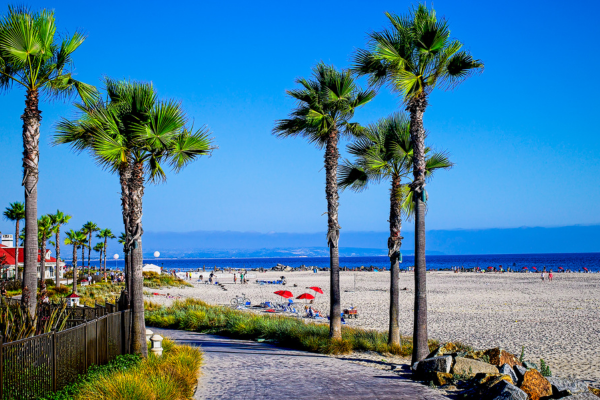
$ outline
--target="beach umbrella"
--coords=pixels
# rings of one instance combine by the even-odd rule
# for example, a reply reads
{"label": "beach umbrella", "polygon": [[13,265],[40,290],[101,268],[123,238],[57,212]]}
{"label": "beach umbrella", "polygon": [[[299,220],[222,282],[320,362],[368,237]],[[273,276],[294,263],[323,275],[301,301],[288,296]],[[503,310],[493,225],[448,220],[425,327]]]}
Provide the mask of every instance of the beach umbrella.
{"label": "beach umbrella", "polygon": [[531,268],[534,270],[537,271],[537,268],[535,266]]}
{"label": "beach umbrella", "polygon": [[582,268],[587,272],[588,272],[588,268],[584,267]]}
{"label": "beach umbrella", "polygon": [[319,287],[308,287],[308,289],[310,289],[316,292],[316,293],[323,294],[323,290]]}
{"label": "beach umbrella", "polygon": [[289,291],[283,290],[279,290],[281,291],[277,291],[273,293],[276,294],[282,297],[287,299],[292,298],[294,297],[292,293]]}
{"label": "beach umbrella", "polygon": [[521,269],[526,270],[528,269],[528,267],[524,267]]}
{"label": "beach umbrella", "polygon": [[305,293],[295,298],[298,299],[311,300],[315,299],[315,295],[314,297],[313,295],[308,293]]}
{"label": "beach umbrella", "polygon": [[559,270],[564,270],[564,268],[562,267],[558,267]]}

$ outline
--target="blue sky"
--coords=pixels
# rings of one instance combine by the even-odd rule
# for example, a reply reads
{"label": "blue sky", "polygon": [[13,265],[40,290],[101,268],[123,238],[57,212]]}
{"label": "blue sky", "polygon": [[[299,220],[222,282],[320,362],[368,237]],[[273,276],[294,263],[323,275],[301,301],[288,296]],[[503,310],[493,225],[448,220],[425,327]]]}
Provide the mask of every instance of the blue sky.
{"label": "blue sky", "polygon": [[[323,153],[301,139],[278,140],[270,133],[276,119],[284,118],[295,104],[284,95],[298,76],[308,76],[312,66],[320,60],[347,68],[353,50],[365,46],[366,32],[386,26],[385,11],[405,13],[412,3],[403,1],[209,2],[33,2],[27,3],[34,8],[55,8],[60,32],[86,31],[88,39],[74,56],[78,79],[98,85],[102,76],[152,81],[162,97],[179,99],[197,126],[207,124],[220,148],[209,158],[200,160],[162,185],[147,187],[144,202],[144,226],[147,231],[227,230],[269,232],[318,232],[326,229]],[[592,72],[600,62],[596,43],[600,30],[596,20],[599,8],[596,2],[507,1],[503,2],[441,1],[434,2],[439,15],[448,17],[453,35],[487,65],[484,74],[472,78],[453,92],[434,92],[424,119],[431,147],[449,152],[456,165],[452,171],[439,173],[429,185],[428,229],[441,229],[600,224],[599,129],[594,117],[597,111],[599,82]],[[66,147],[50,147],[49,142],[59,116],[73,116],[73,107],[66,102],[43,102],[39,195],[39,214],[62,210],[73,215],[72,229],[89,220],[121,232],[118,178],[97,168],[87,155],[75,155]],[[24,107],[23,90],[16,88],[0,96],[0,208],[21,199],[21,114]],[[346,231],[385,231],[388,227],[388,186],[382,185],[360,194],[341,193],[340,224]],[[383,89],[373,102],[356,114],[356,121],[368,124],[401,108],[396,96]],[[13,232],[12,224],[0,220],[0,231]]]}

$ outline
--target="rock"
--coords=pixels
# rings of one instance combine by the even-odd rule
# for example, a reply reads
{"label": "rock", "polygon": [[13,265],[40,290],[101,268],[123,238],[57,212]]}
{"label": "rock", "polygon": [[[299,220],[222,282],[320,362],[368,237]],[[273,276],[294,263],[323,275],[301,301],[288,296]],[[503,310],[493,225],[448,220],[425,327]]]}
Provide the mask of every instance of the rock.
{"label": "rock", "polygon": [[566,396],[575,394],[579,393],[588,392],[588,388],[587,384],[581,381],[570,379],[561,378],[555,377],[546,377],[552,386],[554,396],[555,395]]}
{"label": "rock", "polygon": [[502,374],[510,376],[513,384],[517,386],[518,380],[518,379],[512,367],[508,364],[504,364],[499,368],[499,372]]}
{"label": "rock", "polygon": [[520,387],[520,385],[527,370],[526,368],[522,366],[516,365],[513,369],[517,377],[517,383]]}
{"label": "rock", "polygon": [[453,376],[452,374],[448,373],[438,372],[434,372],[436,373],[432,376],[432,380],[436,386],[442,386],[446,385],[452,380]]}
{"label": "rock", "polygon": [[484,352],[489,358],[489,363],[498,367],[502,365],[507,364],[513,367],[516,365],[521,365],[521,363],[515,355],[499,348],[493,348]]}
{"label": "rock", "polygon": [[421,376],[425,376],[431,373],[438,372],[449,373],[452,366],[452,356],[442,356],[433,358],[425,359],[419,362],[417,366],[417,373]]}
{"label": "rock", "polygon": [[562,399],[569,400],[598,400],[597,396],[588,391],[589,392],[578,393],[570,396],[564,397],[562,397]]}
{"label": "rock", "polygon": [[502,380],[502,381],[488,389],[480,398],[490,400],[528,400],[528,395],[523,391],[517,387],[511,384],[506,381]]}
{"label": "rock", "polygon": [[457,344],[451,343],[447,343],[440,346],[426,357],[428,358],[432,358],[450,354],[453,354],[458,352],[458,346],[455,345]]}
{"label": "rock", "polygon": [[524,392],[528,394],[531,400],[538,400],[543,397],[550,396],[552,395],[552,387],[549,381],[545,378],[535,369],[531,369],[526,371],[523,378],[523,381],[520,387]]}
{"label": "rock", "polygon": [[456,357],[454,366],[452,370],[452,374],[473,376],[479,373],[489,374],[487,373],[498,374],[498,368],[490,364],[480,361],[468,358]]}
{"label": "rock", "polygon": [[418,366],[419,362],[416,362],[412,364],[411,369],[414,371],[416,371]]}
{"label": "rock", "polygon": [[289,266],[286,266],[283,270],[283,271],[288,272],[294,271],[293,270],[293,268]]}
{"label": "rock", "polygon": [[523,364],[523,366],[529,370],[532,369],[538,370],[538,368],[537,364],[528,361],[524,361]]}
{"label": "rock", "polygon": [[485,374],[481,373],[476,375],[478,385],[483,386],[490,387],[498,383],[502,380],[504,380],[512,384],[516,384],[509,375],[497,373],[493,373]]}
{"label": "rock", "polygon": [[600,388],[590,387],[589,386],[589,391],[598,397],[600,397]]}

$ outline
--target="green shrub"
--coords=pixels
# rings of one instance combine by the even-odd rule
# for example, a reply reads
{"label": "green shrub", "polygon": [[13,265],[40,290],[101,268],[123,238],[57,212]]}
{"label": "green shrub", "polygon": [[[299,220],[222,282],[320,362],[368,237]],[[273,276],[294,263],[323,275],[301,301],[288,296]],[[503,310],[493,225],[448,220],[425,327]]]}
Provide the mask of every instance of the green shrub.
{"label": "green shrub", "polygon": [[542,376],[547,377],[551,377],[552,375],[552,373],[549,366],[547,365],[543,359],[540,359],[540,372]]}

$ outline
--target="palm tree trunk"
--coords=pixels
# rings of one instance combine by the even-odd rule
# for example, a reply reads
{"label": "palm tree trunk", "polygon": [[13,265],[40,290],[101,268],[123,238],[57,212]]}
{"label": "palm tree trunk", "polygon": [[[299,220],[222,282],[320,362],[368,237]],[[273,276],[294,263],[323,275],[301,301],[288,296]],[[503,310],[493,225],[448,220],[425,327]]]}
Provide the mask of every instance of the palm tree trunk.
{"label": "palm tree trunk", "polygon": [[58,287],[60,286],[60,276],[59,272],[60,264],[60,241],[59,243],[60,237],[60,226],[57,226],[57,231],[55,235],[55,245],[56,259],[55,282],[55,286]]}
{"label": "palm tree trunk", "polygon": [[45,263],[46,243],[46,239],[44,236],[42,239],[43,241],[41,245],[40,264],[40,282],[42,283],[42,287],[45,287]]}
{"label": "palm tree trunk", "polygon": [[90,263],[92,246],[92,232],[90,231],[89,235],[89,239],[88,256],[88,261],[87,265],[88,267],[88,271],[90,268]]}
{"label": "palm tree trunk", "polygon": [[414,192],[413,197],[415,201],[415,291],[413,347],[412,363],[425,359],[429,352],[428,345],[426,274],[425,239],[425,205],[424,201],[425,191],[425,162],[424,145],[425,131],[423,125],[423,115],[427,106],[427,98],[425,93],[411,101],[407,109],[410,113],[410,132],[413,145],[413,182],[411,186]]}
{"label": "palm tree trunk", "polygon": [[20,276],[18,269],[19,251],[19,236],[20,220],[17,220],[16,223],[15,244],[15,280],[16,280],[21,277]]}
{"label": "palm tree trunk", "polygon": [[74,243],[73,246],[73,263],[72,261],[73,267],[73,293],[77,293],[77,247]]}
{"label": "palm tree trunk", "polygon": [[128,297],[130,298],[131,289],[130,282],[131,275],[129,269],[129,257],[128,238],[130,227],[129,228],[130,209],[129,182],[131,178],[131,163],[129,160],[128,163],[120,168],[119,174],[121,189],[121,194],[122,214],[124,226],[124,230],[126,237],[124,247],[124,257],[125,287],[125,291]]}
{"label": "palm tree trunk", "polygon": [[82,270],[84,274],[85,272],[85,245],[83,245],[81,246],[82,256]]}
{"label": "palm tree trunk", "polygon": [[130,191],[130,223],[131,273],[131,292],[132,314],[132,346],[131,350],[133,354],[139,354],[146,358],[147,354],[147,348],[145,336],[144,301],[143,300],[143,278],[142,269],[143,263],[142,240],[143,231],[142,224],[142,202],[144,191],[144,171],[142,163],[136,163],[132,172]]}
{"label": "palm tree trunk", "polygon": [[338,340],[342,340],[341,323],[341,299],[339,269],[339,233],[340,227],[338,223],[338,203],[337,170],[339,154],[338,149],[338,130],[334,127],[329,134],[326,146],[325,159],[326,181],[326,193],[328,212],[328,229],[327,240],[330,250],[330,338]]}
{"label": "palm tree trunk", "polygon": [[106,282],[106,267],[107,249],[107,241],[108,237],[105,237],[104,250],[104,267],[103,272],[104,270],[104,279]]}
{"label": "palm tree trunk", "polygon": [[23,291],[27,287],[29,291],[29,296],[22,296],[22,300],[32,317],[35,313],[37,298],[37,268],[38,246],[37,207],[37,195],[40,125],[41,119],[41,113],[38,108],[38,90],[28,90],[26,97],[26,107],[22,116],[23,124],[23,143],[24,147],[23,158],[24,175],[23,182],[25,197],[25,219],[24,268],[24,277],[22,285]]}
{"label": "palm tree trunk", "polygon": [[402,237],[400,236],[401,230],[401,218],[399,198],[398,199],[401,181],[399,175],[394,175],[392,181],[392,185],[390,199],[390,236],[388,240],[388,255],[390,259],[390,298],[389,321],[389,334],[388,343],[391,345],[400,345],[399,310],[399,255]]}

